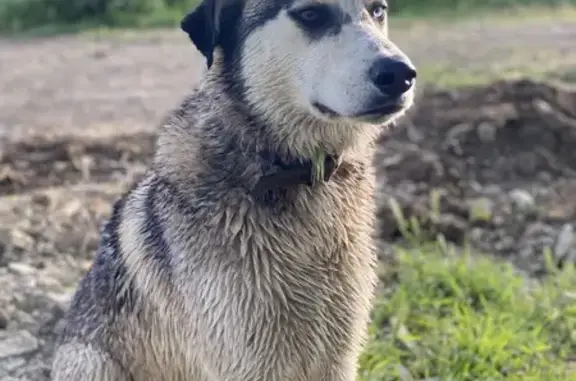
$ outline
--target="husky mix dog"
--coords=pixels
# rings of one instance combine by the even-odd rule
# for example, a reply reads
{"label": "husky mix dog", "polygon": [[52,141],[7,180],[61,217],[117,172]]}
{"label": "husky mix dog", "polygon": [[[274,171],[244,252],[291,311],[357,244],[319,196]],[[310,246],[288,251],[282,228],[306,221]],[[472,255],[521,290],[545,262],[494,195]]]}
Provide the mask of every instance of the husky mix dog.
{"label": "husky mix dog", "polygon": [[60,381],[352,381],[356,378],[357,359],[365,338],[376,277],[373,239],[374,212],[372,156],[378,134],[407,110],[413,103],[416,72],[409,58],[389,40],[387,30],[387,4],[382,0],[205,0],[182,21],[182,28],[205,58],[209,69],[203,80],[166,119],[159,134],[154,160],[146,176],[117,202],[102,231],[100,245],[92,266],[80,283],[71,304],[53,363],[52,380]]}

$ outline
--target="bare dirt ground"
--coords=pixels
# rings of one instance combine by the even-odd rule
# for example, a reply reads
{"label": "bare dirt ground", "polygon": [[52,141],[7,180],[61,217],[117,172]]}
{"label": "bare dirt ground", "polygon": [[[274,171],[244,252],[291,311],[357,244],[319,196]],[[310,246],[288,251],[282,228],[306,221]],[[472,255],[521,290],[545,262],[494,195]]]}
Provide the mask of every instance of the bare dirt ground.
{"label": "bare dirt ground", "polygon": [[[88,267],[97,242],[99,225],[109,212],[112,201],[143,172],[152,153],[157,123],[181,98],[201,75],[203,62],[185,36],[178,32],[152,32],[117,35],[83,36],[28,40],[0,40],[0,380],[48,380],[51,348],[75,284]],[[576,261],[576,240],[573,236],[576,204],[572,195],[576,188],[576,93],[574,89],[530,81],[498,82],[480,89],[452,91],[423,90],[417,107],[403,123],[383,138],[376,162],[381,175],[381,236],[385,242],[382,255],[387,255],[389,245],[400,238],[387,201],[393,195],[408,216],[419,216],[427,233],[443,233],[449,241],[461,244],[468,241],[478,248],[508,259],[533,276],[544,272],[542,249],[550,246],[555,262]],[[554,70],[576,63],[576,23],[533,23],[494,25],[474,23],[454,27],[418,28],[396,32],[396,40],[417,62],[494,70],[525,65],[546,66]],[[440,214],[432,213],[428,202],[437,189],[440,196]]]}

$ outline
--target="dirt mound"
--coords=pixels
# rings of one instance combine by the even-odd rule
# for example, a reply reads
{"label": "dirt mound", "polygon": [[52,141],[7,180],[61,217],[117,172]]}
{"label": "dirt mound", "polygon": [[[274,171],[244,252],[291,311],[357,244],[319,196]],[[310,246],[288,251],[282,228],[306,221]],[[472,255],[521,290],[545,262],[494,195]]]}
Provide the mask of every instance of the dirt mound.
{"label": "dirt mound", "polygon": [[111,138],[94,140],[85,140],[78,138],[65,138],[57,140],[49,140],[45,138],[36,138],[29,141],[6,145],[4,149],[0,149],[0,195],[17,193],[37,188],[53,186],[59,186],[81,182],[103,182],[122,179],[134,172],[134,167],[140,167],[146,163],[152,155],[154,146],[155,138],[152,134],[141,133],[128,136],[116,136]]}
{"label": "dirt mound", "polygon": [[[532,273],[543,272],[543,247],[550,247],[557,263],[576,260],[576,248],[572,224],[576,216],[576,197],[570,196],[576,189],[576,153],[570,148],[576,145],[576,92],[568,88],[526,81],[496,83],[489,87],[451,92],[428,89],[422,93],[416,107],[403,124],[382,138],[376,161],[381,180],[379,197],[380,235],[385,241],[384,249],[401,238],[388,203],[389,199],[396,199],[406,217],[419,217],[423,231],[432,235],[441,231],[448,240],[461,244],[466,240],[481,249],[504,256]],[[143,133],[95,140],[75,138],[55,140],[39,139],[0,146],[0,313],[0,380],[47,380],[54,337],[61,327],[62,317],[79,278],[88,267],[98,240],[98,228],[109,213],[112,201],[143,173],[151,157],[155,139],[154,135]]]}
{"label": "dirt mound", "polygon": [[433,235],[441,231],[448,240],[461,244],[466,241],[487,252],[501,254],[511,259],[522,269],[538,273],[544,270],[544,249],[549,247],[556,262],[576,261],[576,242],[573,238],[572,223],[576,216],[576,198],[570,195],[576,190],[576,98],[576,88],[522,80],[513,82],[498,82],[488,87],[455,92],[426,90],[421,94],[417,108],[404,123],[403,127],[394,129],[381,140],[376,161],[382,183],[380,216],[382,220],[381,237],[393,241],[400,235],[388,203],[390,195],[395,198],[406,216],[420,219],[425,230]]}

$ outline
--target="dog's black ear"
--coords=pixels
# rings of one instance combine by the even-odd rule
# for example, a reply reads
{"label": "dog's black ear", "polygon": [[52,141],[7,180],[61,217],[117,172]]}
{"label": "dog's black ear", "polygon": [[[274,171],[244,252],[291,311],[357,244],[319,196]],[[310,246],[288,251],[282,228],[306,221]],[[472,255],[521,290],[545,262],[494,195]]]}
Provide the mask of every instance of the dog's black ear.
{"label": "dog's black ear", "polygon": [[203,0],[197,7],[182,20],[181,25],[181,29],[186,32],[191,40],[197,48],[206,58],[208,68],[210,68],[213,62],[213,56],[214,50],[218,43],[219,35],[219,20],[220,8],[219,4],[222,0]]}

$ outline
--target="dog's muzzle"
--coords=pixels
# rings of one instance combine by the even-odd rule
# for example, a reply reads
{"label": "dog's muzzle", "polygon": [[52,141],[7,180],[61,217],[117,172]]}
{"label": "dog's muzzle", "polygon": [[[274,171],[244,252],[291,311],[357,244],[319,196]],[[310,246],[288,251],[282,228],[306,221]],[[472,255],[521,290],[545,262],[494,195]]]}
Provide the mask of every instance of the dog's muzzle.
{"label": "dog's muzzle", "polygon": [[412,64],[401,58],[397,58],[383,57],[374,62],[368,71],[368,77],[378,92],[363,111],[356,113],[353,117],[373,121],[378,121],[386,118],[401,111],[407,107],[410,99],[408,92],[413,89],[417,73]]}
{"label": "dog's muzzle", "polygon": [[380,122],[404,110],[410,105],[411,97],[408,93],[414,88],[417,73],[416,70],[410,62],[402,58],[381,57],[374,62],[370,67],[368,71],[368,77],[374,88],[372,99],[365,105],[364,109],[352,115],[340,115],[334,110],[321,103],[315,102],[311,105],[320,113],[329,118],[345,117],[363,120],[369,122]]}

